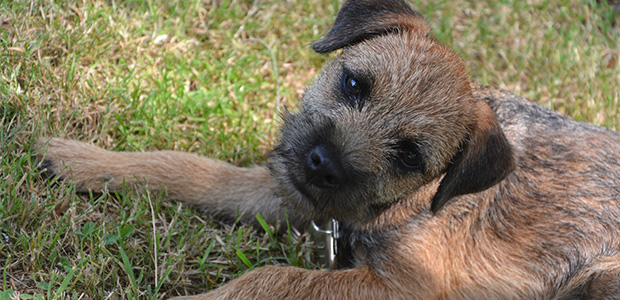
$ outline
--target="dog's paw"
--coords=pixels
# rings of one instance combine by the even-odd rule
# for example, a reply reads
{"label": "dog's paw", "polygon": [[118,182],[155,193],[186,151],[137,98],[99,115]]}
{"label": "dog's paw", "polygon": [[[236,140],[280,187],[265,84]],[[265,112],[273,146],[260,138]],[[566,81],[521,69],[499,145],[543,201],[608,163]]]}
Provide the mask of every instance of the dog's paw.
{"label": "dog's paw", "polygon": [[60,181],[67,180],[72,180],[77,184],[88,179],[89,170],[93,170],[93,163],[105,155],[105,150],[81,142],[56,138],[40,138],[34,145],[36,150],[35,157],[38,169],[48,178]]}
{"label": "dog's paw", "polygon": [[58,166],[63,164],[63,160],[57,155],[57,148],[59,148],[58,141],[60,139],[52,138],[39,138],[36,142],[34,146],[35,152],[34,156],[36,163],[36,168],[40,171],[42,175],[49,179],[56,179],[60,181],[64,179],[59,174],[62,169]]}
{"label": "dog's paw", "polygon": [[48,159],[41,155],[37,154],[35,155],[37,166],[37,170],[39,170],[44,177],[51,180],[54,179],[58,181],[62,181],[65,179],[57,173],[59,173],[59,172],[55,165],[53,160],[52,159]]}

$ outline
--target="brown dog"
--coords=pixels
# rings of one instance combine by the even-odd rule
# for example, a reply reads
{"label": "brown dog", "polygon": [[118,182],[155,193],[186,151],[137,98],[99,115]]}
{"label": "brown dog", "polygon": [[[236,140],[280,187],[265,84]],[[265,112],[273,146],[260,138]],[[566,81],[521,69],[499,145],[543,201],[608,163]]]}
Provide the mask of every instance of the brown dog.
{"label": "brown dog", "polygon": [[345,2],[330,33],[312,46],[320,54],[344,49],[327,64],[316,82],[306,90],[298,113],[284,115],[282,134],[268,167],[241,168],[180,152],[115,153],[74,141],[52,139],[40,156],[47,171],[74,181],[79,191],[100,190],[121,190],[123,182],[134,185],[146,182],[155,192],[165,187],[169,195],[222,218],[234,218],[240,209],[244,220],[251,223],[258,212],[272,224],[282,220],[286,206],[299,227],[312,220],[324,222],[333,218],[343,225],[344,240],[351,256],[340,262],[346,269],[323,271],[286,267],[262,267],[196,299],[230,298],[257,299],[620,299],[620,134],[590,125],[578,123],[504,91],[471,84],[462,61],[452,52],[432,39],[428,24],[402,0],[365,0]]}

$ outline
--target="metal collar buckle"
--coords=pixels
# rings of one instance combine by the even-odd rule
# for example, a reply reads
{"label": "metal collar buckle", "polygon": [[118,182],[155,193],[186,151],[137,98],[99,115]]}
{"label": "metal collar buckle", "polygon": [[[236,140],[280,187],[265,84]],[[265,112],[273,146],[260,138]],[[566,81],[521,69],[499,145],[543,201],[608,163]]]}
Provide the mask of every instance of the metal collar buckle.
{"label": "metal collar buckle", "polygon": [[324,228],[319,227],[314,221],[311,221],[310,235],[317,248],[319,262],[323,267],[327,267],[331,269],[337,269],[336,256],[338,253],[338,245],[337,241],[340,237],[339,225],[338,221],[331,219],[326,223]]}

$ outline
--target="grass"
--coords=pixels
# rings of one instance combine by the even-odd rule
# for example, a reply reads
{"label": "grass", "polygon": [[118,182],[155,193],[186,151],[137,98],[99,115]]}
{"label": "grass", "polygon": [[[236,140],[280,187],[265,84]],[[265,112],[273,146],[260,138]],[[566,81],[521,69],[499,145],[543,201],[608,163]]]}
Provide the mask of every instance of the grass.
{"label": "grass", "polygon": [[[159,298],[204,292],[258,265],[285,264],[316,268],[303,258],[309,250],[305,239],[259,232],[252,228],[216,223],[179,204],[140,191],[117,195],[76,195],[71,184],[43,181],[31,157],[34,139],[41,136],[60,136],[90,142],[107,149],[130,151],[173,149],[217,158],[239,165],[260,164],[277,136],[277,110],[294,106],[305,85],[317,74],[325,57],[312,53],[308,45],[326,32],[339,6],[338,1],[200,1],[196,0],[56,1],[0,1],[0,263],[0,300],[17,294],[23,299],[106,299]],[[618,4],[615,9],[604,1],[559,0],[555,1],[513,1],[417,0],[413,2],[432,24],[437,39],[453,48],[464,59],[473,78],[483,83],[500,86],[582,121],[620,130],[619,101],[620,85]]]}

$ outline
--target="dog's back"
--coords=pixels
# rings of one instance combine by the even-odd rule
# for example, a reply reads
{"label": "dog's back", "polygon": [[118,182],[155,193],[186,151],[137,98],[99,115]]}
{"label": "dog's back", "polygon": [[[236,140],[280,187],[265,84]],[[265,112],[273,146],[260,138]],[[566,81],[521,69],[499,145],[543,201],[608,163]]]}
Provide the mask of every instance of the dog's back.
{"label": "dog's back", "polygon": [[[617,281],[617,269],[611,271],[609,265],[619,266],[617,252],[620,247],[620,134],[594,125],[575,121],[567,117],[542,107],[535,103],[496,88],[475,86],[474,94],[477,98],[487,102],[496,113],[504,131],[514,151],[517,165],[515,171],[493,189],[494,200],[480,211],[481,220],[494,235],[507,242],[523,246],[514,249],[524,262],[530,262],[533,274],[538,273],[541,280],[548,281],[563,291],[587,290],[587,279],[597,272],[597,278],[604,278],[606,273]],[[620,286],[616,289],[605,289],[611,297],[620,297]]]}

